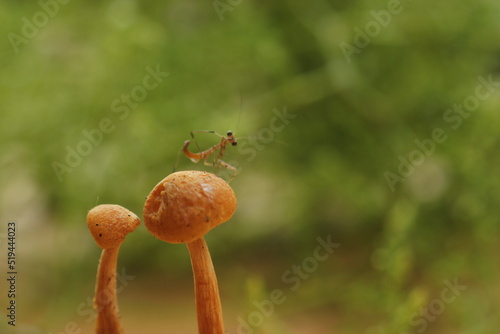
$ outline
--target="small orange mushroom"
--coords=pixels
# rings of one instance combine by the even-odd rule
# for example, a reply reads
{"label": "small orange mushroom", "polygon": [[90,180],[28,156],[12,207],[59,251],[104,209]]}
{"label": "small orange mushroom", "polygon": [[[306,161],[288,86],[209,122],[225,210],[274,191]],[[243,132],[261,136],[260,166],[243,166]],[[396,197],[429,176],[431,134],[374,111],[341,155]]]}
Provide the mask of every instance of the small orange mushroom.
{"label": "small orange mushroom", "polygon": [[210,255],[204,236],[208,231],[230,219],[236,209],[237,203],[236,196],[227,182],[211,173],[199,171],[182,171],[171,174],[157,184],[147,198],[144,207],[144,219],[146,227],[156,238],[169,243],[186,243],[190,254],[194,278],[199,334],[224,334],[224,328],[221,305],[216,277]]}
{"label": "small orange mushroom", "polygon": [[116,294],[116,266],[119,249],[124,240],[126,235],[134,230],[140,223],[140,219],[132,212],[125,208],[118,205],[105,204],[97,206],[89,211],[87,217],[87,225],[97,244],[103,249],[100,260],[98,269],[94,302],[94,306],[97,310],[96,334],[123,334],[123,329],[120,322]]}

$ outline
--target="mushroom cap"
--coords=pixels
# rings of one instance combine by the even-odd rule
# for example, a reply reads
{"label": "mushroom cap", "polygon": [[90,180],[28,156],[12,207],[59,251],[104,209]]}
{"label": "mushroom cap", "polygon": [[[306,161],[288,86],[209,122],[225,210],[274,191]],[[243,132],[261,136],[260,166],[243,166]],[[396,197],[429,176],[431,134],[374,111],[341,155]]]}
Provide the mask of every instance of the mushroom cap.
{"label": "mushroom cap", "polygon": [[146,227],[156,238],[169,243],[188,243],[203,237],[211,229],[229,220],[235,211],[237,202],[234,192],[227,182],[211,173],[200,171],[180,171],[169,175],[157,184],[148,196],[144,206],[144,219]]}
{"label": "mushroom cap", "polygon": [[137,215],[122,206],[110,204],[103,204],[95,207],[90,210],[87,215],[87,225],[97,244],[103,249],[113,248],[119,246],[124,240],[126,235],[134,230],[139,226],[140,220]]}

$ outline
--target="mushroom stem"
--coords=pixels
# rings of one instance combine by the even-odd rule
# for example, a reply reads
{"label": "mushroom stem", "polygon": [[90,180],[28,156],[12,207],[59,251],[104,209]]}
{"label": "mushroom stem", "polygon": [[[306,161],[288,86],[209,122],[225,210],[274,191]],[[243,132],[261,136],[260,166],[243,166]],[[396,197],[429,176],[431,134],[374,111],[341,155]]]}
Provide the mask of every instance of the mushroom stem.
{"label": "mushroom stem", "polygon": [[216,275],[214,269],[210,254],[206,243],[203,237],[186,244],[190,253],[195,285],[195,294],[198,322],[199,334],[224,334],[224,328],[222,311]]}
{"label": "mushroom stem", "polygon": [[94,305],[98,313],[96,327],[96,334],[124,334],[119,318],[118,308],[116,294],[116,265],[120,246],[119,246],[107,249],[103,249],[100,260],[98,269]]}

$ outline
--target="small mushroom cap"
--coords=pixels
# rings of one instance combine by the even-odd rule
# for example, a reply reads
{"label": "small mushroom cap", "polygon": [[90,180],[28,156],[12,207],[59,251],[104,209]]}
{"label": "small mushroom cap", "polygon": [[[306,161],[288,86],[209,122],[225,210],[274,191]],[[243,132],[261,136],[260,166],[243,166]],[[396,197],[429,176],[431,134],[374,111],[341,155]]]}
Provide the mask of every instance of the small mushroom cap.
{"label": "small mushroom cap", "polygon": [[122,206],[109,204],[103,204],[95,207],[88,212],[87,219],[87,224],[89,229],[97,244],[103,249],[113,248],[119,246],[124,240],[127,234],[135,230],[140,225],[140,219],[132,212]]}
{"label": "small mushroom cap", "polygon": [[188,243],[203,237],[211,229],[229,220],[235,211],[237,204],[236,196],[227,182],[211,173],[199,171],[180,171],[169,175],[156,185],[147,198],[144,207],[144,219],[146,227],[156,238],[169,243]]}

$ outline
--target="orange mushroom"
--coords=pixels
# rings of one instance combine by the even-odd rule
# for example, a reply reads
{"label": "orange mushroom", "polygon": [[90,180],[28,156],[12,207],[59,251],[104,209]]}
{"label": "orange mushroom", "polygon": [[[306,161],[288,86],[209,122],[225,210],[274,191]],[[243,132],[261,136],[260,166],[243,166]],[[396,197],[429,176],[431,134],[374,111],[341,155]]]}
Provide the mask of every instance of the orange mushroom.
{"label": "orange mushroom", "polygon": [[156,185],[147,198],[144,207],[144,219],[146,227],[156,238],[169,243],[186,243],[190,254],[193,271],[199,334],[224,334],[224,328],[221,305],[216,277],[209,251],[203,236],[211,229],[229,220],[236,209],[237,201],[234,193],[230,186],[225,181],[213,174],[200,171],[182,171],[171,174]]}
{"label": "orange mushroom", "polygon": [[118,205],[105,204],[97,206],[89,211],[87,217],[87,224],[89,229],[97,244],[103,249],[100,260],[98,270],[94,302],[94,306],[97,310],[96,334],[123,334],[123,329],[120,322],[116,294],[116,266],[119,249],[124,240],[126,235],[134,230],[140,223],[140,219],[132,212],[125,208]]}

